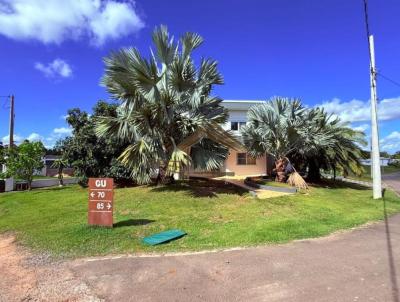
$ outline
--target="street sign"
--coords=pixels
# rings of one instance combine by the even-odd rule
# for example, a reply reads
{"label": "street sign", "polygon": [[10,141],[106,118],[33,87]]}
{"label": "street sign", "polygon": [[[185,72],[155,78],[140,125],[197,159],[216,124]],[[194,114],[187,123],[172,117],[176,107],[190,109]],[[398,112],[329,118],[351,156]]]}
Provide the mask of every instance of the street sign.
{"label": "street sign", "polygon": [[113,225],[113,178],[89,178],[89,193],[88,216],[88,224],[91,225],[105,226],[112,227]]}

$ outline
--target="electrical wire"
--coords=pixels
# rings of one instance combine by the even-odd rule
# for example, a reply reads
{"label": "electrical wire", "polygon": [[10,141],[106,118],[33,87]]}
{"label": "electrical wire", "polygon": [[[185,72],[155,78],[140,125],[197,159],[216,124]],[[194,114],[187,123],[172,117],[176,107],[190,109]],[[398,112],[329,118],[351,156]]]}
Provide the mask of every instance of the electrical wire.
{"label": "electrical wire", "polygon": [[377,75],[388,81],[397,86],[400,87],[400,83],[386,76],[379,72],[378,71]]}
{"label": "electrical wire", "polygon": [[369,55],[370,67],[372,64],[372,58],[371,49],[369,41],[370,33],[369,27],[368,14],[368,5],[367,0],[363,0],[364,6],[365,24],[366,27],[367,41],[369,53]]}

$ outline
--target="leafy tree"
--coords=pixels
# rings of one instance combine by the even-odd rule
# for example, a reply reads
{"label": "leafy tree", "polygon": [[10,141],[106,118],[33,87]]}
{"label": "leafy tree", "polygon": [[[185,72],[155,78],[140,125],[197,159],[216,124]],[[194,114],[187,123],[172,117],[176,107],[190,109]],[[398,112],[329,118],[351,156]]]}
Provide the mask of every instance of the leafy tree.
{"label": "leafy tree", "polygon": [[196,66],[191,53],[202,44],[203,40],[197,33],[185,33],[178,42],[168,34],[167,27],[155,28],[152,36],[155,50],[147,60],[136,48],[126,48],[112,54],[105,59],[106,68],[102,83],[113,97],[120,102],[116,117],[99,117],[97,132],[100,137],[116,137],[122,142],[128,144],[119,157],[122,163],[132,171],[133,178],[140,183],[149,183],[153,175],[157,175],[157,181],[169,180],[174,173],[180,172],[191,163],[195,169],[212,170],[221,167],[228,152],[228,146],[237,150],[241,146],[231,134],[223,130],[220,125],[227,121],[227,111],[220,105],[221,99],[211,95],[213,86],[223,84],[223,79],[217,68],[217,62],[210,59],[202,59],[199,66]]}
{"label": "leafy tree", "polygon": [[308,178],[313,181],[320,181],[320,169],[332,170],[336,179],[336,171],[339,170],[346,176],[350,173],[357,175],[361,175],[364,171],[360,161],[363,154],[361,147],[365,147],[367,145],[364,132],[354,130],[348,127],[347,124],[341,122],[339,118],[335,118],[318,108],[313,110],[319,112],[316,116],[307,118],[312,122],[307,124],[311,127],[319,131],[321,135],[326,141],[321,144],[317,142],[316,152],[306,153],[305,159],[308,164],[309,171]]}
{"label": "leafy tree", "polygon": [[[1,165],[5,163],[5,158],[6,154],[5,151],[5,147],[4,147],[2,142],[0,142],[0,169],[1,167]],[[1,172],[1,169],[0,170]]]}
{"label": "leafy tree", "polygon": [[7,169],[6,173],[10,176],[13,176],[27,181],[28,185],[28,189],[31,190],[31,186],[33,178],[34,172],[43,168],[43,157],[45,153],[45,149],[42,142],[30,142],[26,140],[19,145],[14,147],[8,152],[6,162]]}
{"label": "leafy tree", "polygon": [[[80,177],[80,184],[86,185],[88,177],[114,177],[110,173],[112,166],[117,165],[115,159],[117,155],[121,153],[125,146],[124,144],[114,137],[98,137],[95,132],[95,122],[98,117],[103,116],[116,117],[116,111],[117,105],[108,103],[101,100],[94,106],[92,116],[76,107],[68,111],[67,122],[73,130],[71,136],[57,142],[53,152],[61,154],[63,159],[74,168],[76,176]],[[125,175],[130,173],[126,171]]]}
{"label": "leafy tree", "polygon": [[320,168],[331,169],[339,168],[359,174],[362,168],[359,162],[362,151],[358,144],[364,144],[364,135],[345,126],[338,118],[334,118],[319,108],[308,109],[301,104],[300,100],[277,97],[264,103],[251,107],[248,113],[248,123],[242,130],[244,142],[251,155],[256,157],[269,153],[279,160],[287,158],[296,165],[308,167],[308,178],[312,181],[320,180]]}
{"label": "leafy tree", "polygon": [[386,151],[381,151],[380,154],[380,156],[386,158],[390,158],[391,157],[389,153]]}
{"label": "leafy tree", "polygon": [[397,151],[397,153],[396,151],[392,157],[394,159],[400,159],[400,151]]}

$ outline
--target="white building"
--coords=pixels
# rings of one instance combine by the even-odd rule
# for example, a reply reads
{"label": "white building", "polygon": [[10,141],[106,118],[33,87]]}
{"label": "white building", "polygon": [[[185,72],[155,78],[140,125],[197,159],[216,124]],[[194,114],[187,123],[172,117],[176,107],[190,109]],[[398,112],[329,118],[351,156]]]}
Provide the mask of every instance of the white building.
{"label": "white building", "polygon": [[[244,152],[238,152],[234,150],[230,150],[229,156],[226,160],[221,172],[232,175],[266,175],[273,165],[266,155],[259,158],[253,158]],[[240,128],[246,124],[247,120],[247,112],[251,106],[263,103],[265,101],[249,100],[226,100],[221,103],[229,112],[229,118],[227,123],[222,127],[226,130],[231,130],[236,135],[240,136]],[[269,161],[269,167],[267,166]]]}

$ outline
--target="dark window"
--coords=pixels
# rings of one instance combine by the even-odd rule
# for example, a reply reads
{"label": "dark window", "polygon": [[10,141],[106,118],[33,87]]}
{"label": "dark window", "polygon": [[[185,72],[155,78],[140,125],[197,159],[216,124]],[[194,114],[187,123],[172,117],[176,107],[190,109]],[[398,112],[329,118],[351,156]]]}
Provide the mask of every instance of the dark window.
{"label": "dark window", "polygon": [[245,126],[246,124],[246,122],[242,122],[232,121],[231,124],[231,130],[236,131],[240,130],[242,126]]}
{"label": "dark window", "polygon": [[251,156],[246,153],[237,153],[237,165],[256,165],[256,158],[251,157]]}
{"label": "dark window", "polygon": [[237,165],[246,165],[246,153],[237,153]]}
{"label": "dark window", "polygon": [[231,122],[231,130],[237,131],[239,128],[238,122]]}
{"label": "dark window", "polygon": [[247,154],[247,159],[246,157],[247,163],[247,165],[256,165],[256,158],[252,157]]}

